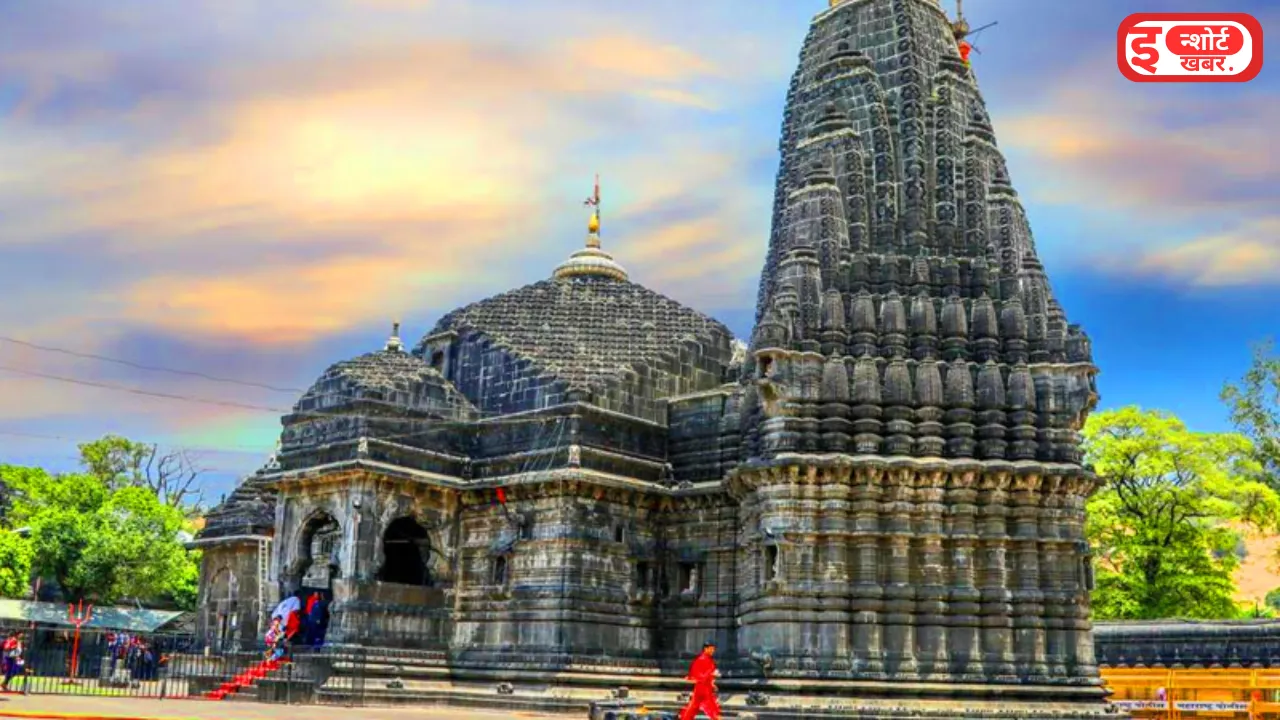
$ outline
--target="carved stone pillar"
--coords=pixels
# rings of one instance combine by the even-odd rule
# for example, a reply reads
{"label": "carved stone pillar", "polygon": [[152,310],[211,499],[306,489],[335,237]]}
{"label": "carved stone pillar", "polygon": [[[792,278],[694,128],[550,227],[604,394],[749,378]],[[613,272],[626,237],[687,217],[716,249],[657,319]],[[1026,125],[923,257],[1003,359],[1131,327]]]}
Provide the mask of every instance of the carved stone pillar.
{"label": "carved stone pillar", "polygon": [[1066,569],[1072,574],[1065,585],[1070,598],[1067,617],[1067,626],[1069,635],[1070,673],[1080,678],[1096,678],[1098,674],[1091,631],[1089,594],[1093,584],[1092,559],[1084,533],[1084,507],[1088,493],[1092,490],[1094,482],[1092,477],[1075,476],[1067,480],[1063,517],[1064,533],[1073,543],[1071,568]]}
{"label": "carved stone pillar", "polygon": [[855,677],[872,678],[883,678],[884,664],[882,660],[880,614],[884,607],[884,589],[880,582],[880,500],[883,490],[881,483],[883,471],[872,468],[862,468],[857,471],[853,494],[854,527],[852,544],[855,550],[855,568],[851,607],[853,614],[853,657],[852,668]]}
{"label": "carved stone pillar", "polygon": [[1012,615],[1011,594],[1008,588],[1007,550],[1008,550],[1006,491],[1009,486],[1009,473],[1002,471],[989,471],[981,477],[978,500],[980,517],[979,524],[980,548],[983,571],[980,578],[982,641],[984,671],[989,675],[1012,678],[1016,673],[1013,651]]}
{"label": "carved stone pillar", "polygon": [[1044,595],[1040,588],[1039,539],[1040,490],[1041,478],[1036,475],[1026,474],[1014,478],[1013,506],[1012,510],[1015,526],[1012,548],[1016,555],[1016,585],[1012,590],[1014,625],[1014,645],[1019,675],[1025,677],[1044,677],[1047,673],[1044,609]]}
{"label": "carved stone pillar", "polygon": [[1060,516],[1064,499],[1062,477],[1054,475],[1045,477],[1043,481],[1043,505],[1040,516],[1041,557],[1040,578],[1045,610],[1046,661],[1050,673],[1056,677],[1066,676],[1069,657],[1067,645],[1067,625],[1066,614],[1071,611],[1069,607],[1070,597],[1064,590],[1062,558],[1069,557],[1070,545],[1064,544]]}
{"label": "carved stone pillar", "polygon": [[887,475],[886,492],[886,554],[883,559],[887,566],[885,594],[884,639],[887,672],[894,677],[913,676],[917,673],[914,630],[915,594],[911,576],[912,563],[911,550],[913,534],[911,524],[914,494],[913,482],[915,473],[912,469],[890,471]]}
{"label": "carved stone pillar", "polygon": [[977,473],[970,469],[950,473],[945,497],[949,512],[947,532],[950,543],[951,586],[949,590],[948,645],[951,655],[951,673],[962,680],[981,680],[984,674],[981,660],[980,605],[981,595],[975,585],[975,558],[977,535],[975,516],[977,492],[975,488]]}
{"label": "carved stone pillar", "polygon": [[821,611],[818,631],[819,653],[832,672],[838,675],[847,675],[851,669],[850,621],[849,602],[850,593],[847,551],[847,539],[850,529],[850,470],[820,472],[820,507],[817,527],[822,542],[818,589]]}
{"label": "carved stone pillar", "polygon": [[916,551],[919,562],[919,573],[915,580],[916,590],[916,654],[920,674],[924,676],[949,675],[946,619],[948,594],[944,568],[943,546],[944,488],[946,474],[937,470],[926,470],[918,474],[914,522],[917,539]]}

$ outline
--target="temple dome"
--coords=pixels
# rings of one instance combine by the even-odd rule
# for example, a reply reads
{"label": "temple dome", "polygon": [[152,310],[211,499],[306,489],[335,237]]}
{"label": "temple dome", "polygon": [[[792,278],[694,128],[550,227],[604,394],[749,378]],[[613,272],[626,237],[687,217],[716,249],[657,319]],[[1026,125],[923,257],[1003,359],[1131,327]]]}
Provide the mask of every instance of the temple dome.
{"label": "temple dome", "polygon": [[331,365],[312,385],[294,406],[294,414],[338,412],[353,405],[361,406],[360,412],[367,415],[412,413],[450,419],[468,419],[477,414],[474,406],[444,377],[420,358],[405,351],[399,337],[397,325],[385,348]]}
{"label": "temple dome", "polygon": [[[598,232],[589,232],[586,246],[557,267],[550,278],[459,308],[443,316],[432,331],[415,347],[414,354],[431,359],[476,405],[486,412],[509,412],[543,407],[576,397],[641,417],[657,417],[661,411],[653,403],[660,398],[709,389],[723,383],[733,360],[732,333],[720,322],[630,280],[625,270],[600,248]],[[496,350],[509,359],[502,361],[490,356]],[[588,231],[600,229],[594,217]]]}

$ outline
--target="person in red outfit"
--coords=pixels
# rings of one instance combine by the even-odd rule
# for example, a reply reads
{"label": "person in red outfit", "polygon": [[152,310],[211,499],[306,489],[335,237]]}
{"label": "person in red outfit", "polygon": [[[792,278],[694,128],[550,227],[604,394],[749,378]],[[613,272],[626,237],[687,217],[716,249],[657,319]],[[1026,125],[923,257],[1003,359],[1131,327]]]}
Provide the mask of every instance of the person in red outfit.
{"label": "person in red outfit", "polygon": [[716,647],[711,641],[703,646],[702,653],[695,658],[685,679],[694,685],[689,703],[681,713],[680,720],[693,720],[700,711],[705,714],[712,720],[721,720],[721,712],[716,693],[715,678],[720,675],[713,658]]}

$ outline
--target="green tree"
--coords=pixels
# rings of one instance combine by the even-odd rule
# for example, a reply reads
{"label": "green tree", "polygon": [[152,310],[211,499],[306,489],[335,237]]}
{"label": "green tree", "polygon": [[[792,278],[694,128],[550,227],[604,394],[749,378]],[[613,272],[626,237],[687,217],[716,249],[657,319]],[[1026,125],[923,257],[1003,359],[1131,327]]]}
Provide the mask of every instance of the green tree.
{"label": "green tree", "polygon": [[32,550],[29,541],[14,531],[0,529],[0,597],[19,598],[26,596],[30,589]]}
{"label": "green tree", "polygon": [[1238,384],[1226,383],[1220,396],[1229,406],[1231,420],[1238,430],[1252,439],[1264,482],[1280,491],[1280,355],[1274,355],[1274,344],[1269,341],[1255,345],[1252,365]]}
{"label": "green tree", "polygon": [[194,512],[200,503],[199,479],[202,472],[198,464],[185,449],[162,453],[157,445],[137,442],[115,435],[107,435],[98,440],[78,445],[82,465],[88,473],[100,479],[113,490],[125,487],[139,487],[148,489],[164,504]]}
{"label": "green tree", "polygon": [[1275,588],[1267,593],[1264,599],[1265,606],[1273,611],[1280,611],[1280,588]]}
{"label": "green tree", "polygon": [[1194,433],[1172,414],[1130,407],[1093,414],[1084,428],[1086,458],[1106,483],[1089,501],[1087,533],[1099,559],[1093,605],[1095,616],[1105,619],[1145,619],[1169,617],[1226,618],[1238,616],[1232,573],[1239,564],[1237,524],[1263,529],[1274,528],[1280,513],[1280,495],[1255,479],[1258,468],[1249,439],[1234,433]]}
{"label": "green tree", "polygon": [[194,604],[194,580],[198,555],[185,550],[181,534],[191,528],[182,510],[163,503],[148,488],[125,486],[113,490],[102,478],[87,474],[52,475],[40,469],[0,466],[0,477],[13,491],[10,519],[30,529],[31,567],[36,573],[55,579],[66,594],[75,599],[85,598],[108,604],[130,597],[148,601],[171,601],[184,608]]}

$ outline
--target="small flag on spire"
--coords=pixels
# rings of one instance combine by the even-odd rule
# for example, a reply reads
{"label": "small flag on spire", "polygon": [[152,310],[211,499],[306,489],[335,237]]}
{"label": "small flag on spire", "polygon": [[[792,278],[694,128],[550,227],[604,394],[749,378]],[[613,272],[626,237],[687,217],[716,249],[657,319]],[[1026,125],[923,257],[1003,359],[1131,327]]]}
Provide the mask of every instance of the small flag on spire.
{"label": "small flag on spire", "polygon": [[584,205],[587,206],[599,207],[600,201],[600,192],[599,177],[597,173],[595,177],[595,182],[593,195],[584,201]]}

